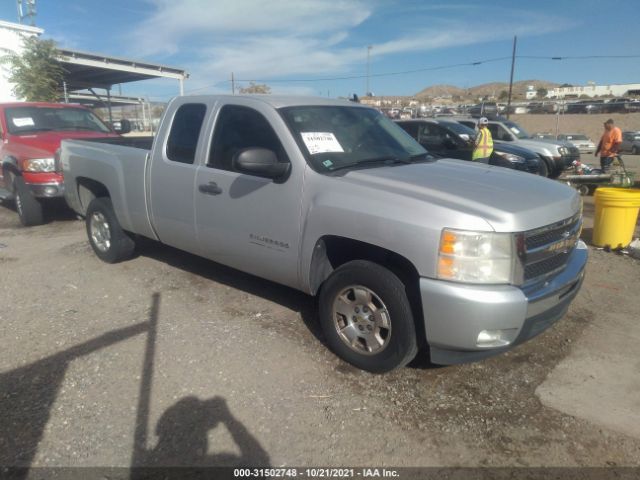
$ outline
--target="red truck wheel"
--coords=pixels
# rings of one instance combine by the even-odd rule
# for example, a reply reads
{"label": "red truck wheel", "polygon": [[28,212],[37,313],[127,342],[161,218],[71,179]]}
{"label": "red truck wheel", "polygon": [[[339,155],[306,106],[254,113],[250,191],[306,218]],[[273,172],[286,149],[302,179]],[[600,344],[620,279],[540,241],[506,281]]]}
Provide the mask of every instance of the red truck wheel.
{"label": "red truck wheel", "polygon": [[32,226],[44,224],[44,211],[43,206],[38,199],[33,196],[26,185],[22,177],[15,177],[13,185],[16,209],[21,222],[25,226]]}

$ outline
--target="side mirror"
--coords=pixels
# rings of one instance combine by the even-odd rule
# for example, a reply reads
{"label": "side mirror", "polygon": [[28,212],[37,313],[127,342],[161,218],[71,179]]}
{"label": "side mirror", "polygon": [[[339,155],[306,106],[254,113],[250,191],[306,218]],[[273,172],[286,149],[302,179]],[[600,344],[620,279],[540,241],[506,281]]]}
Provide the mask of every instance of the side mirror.
{"label": "side mirror", "polygon": [[131,123],[129,120],[123,119],[122,120],[113,122],[113,129],[116,133],[121,134],[125,134],[131,132]]}
{"label": "side mirror", "polygon": [[247,148],[240,151],[234,155],[232,162],[234,169],[242,173],[263,177],[275,179],[285,176],[288,172],[290,168],[290,163],[284,163],[278,162],[277,156],[272,150],[261,148]]}

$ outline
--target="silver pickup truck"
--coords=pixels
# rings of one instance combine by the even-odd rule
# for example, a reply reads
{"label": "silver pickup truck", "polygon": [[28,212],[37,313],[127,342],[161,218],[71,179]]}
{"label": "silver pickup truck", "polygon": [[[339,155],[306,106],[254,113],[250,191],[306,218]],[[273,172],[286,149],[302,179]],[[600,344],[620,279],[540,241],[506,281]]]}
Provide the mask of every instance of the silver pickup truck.
{"label": "silver pickup truck", "polygon": [[435,159],[398,126],[373,109],[344,101],[298,97],[256,96],[197,96],[176,98],[168,105],[155,139],[118,139],[98,141],[64,141],[58,156],[64,172],[66,200],[85,219],[89,241],[98,258],[110,263],[132,257],[137,236],[147,237],[318,297],[319,319],[327,344],[337,355],[361,369],[382,373],[409,363],[423,347],[435,364],[452,364],[478,360],[506,350],[537,335],[562,317],[581,287],[588,249],[579,238],[582,223],[581,200],[576,191],[558,182],[515,171],[456,160]]}

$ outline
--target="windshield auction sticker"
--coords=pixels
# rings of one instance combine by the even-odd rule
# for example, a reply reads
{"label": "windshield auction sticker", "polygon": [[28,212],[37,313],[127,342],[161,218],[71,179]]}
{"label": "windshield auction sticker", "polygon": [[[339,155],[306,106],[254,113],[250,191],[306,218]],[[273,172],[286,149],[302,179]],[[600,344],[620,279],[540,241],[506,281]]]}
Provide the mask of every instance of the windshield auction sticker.
{"label": "windshield auction sticker", "polygon": [[344,151],[334,134],[330,132],[301,132],[302,138],[310,154],[312,155],[320,153],[343,153]]}
{"label": "windshield auction sticker", "polygon": [[30,117],[24,117],[22,118],[13,118],[12,120],[13,124],[17,127],[34,126],[34,122],[32,118]]}

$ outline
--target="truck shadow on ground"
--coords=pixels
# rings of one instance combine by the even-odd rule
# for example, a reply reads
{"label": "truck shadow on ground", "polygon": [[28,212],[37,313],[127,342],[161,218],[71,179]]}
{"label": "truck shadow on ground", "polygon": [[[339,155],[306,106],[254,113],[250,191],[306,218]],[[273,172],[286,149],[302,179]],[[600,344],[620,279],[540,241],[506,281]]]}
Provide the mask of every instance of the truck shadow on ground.
{"label": "truck shadow on ground", "polygon": [[317,302],[315,298],[297,290],[240,271],[172,247],[147,239],[142,239],[137,253],[164,263],[178,269],[249,294],[257,296],[299,313],[302,320],[309,332],[322,344],[327,346],[321,330],[317,314]]}
{"label": "truck shadow on ground", "polygon": [[[187,396],[166,410],[159,420],[156,429],[159,440],[155,448],[147,449],[149,416],[151,399],[156,337],[160,299],[159,294],[153,294],[149,320],[111,331],[65,350],[11,371],[0,373],[0,465],[3,469],[10,468],[10,478],[20,479],[27,478],[59,393],[71,362],[142,334],[147,337],[138,402],[132,459],[132,475],[136,478],[148,478],[147,468],[170,465],[188,467],[258,465],[269,466],[269,456],[260,444],[232,414],[223,398],[217,396],[207,400],[201,400],[193,396]],[[223,453],[211,454],[207,436],[209,431],[219,426],[226,426],[241,454]],[[69,421],[73,425],[73,417]]]}
{"label": "truck shadow on ground", "polygon": [[[317,299],[297,290],[248,274],[189,253],[148,239],[142,239],[137,250],[137,254],[151,258],[181,270],[220,284],[257,296],[278,304],[299,313],[304,325],[320,344],[330,350],[324,337],[319,323]],[[430,362],[428,348],[423,345],[414,360],[408,364],[409,368],[424,370],[436,369],[441,367]],[[347,371],[358,371],[355,367],[343,362],[337,368]]]}

